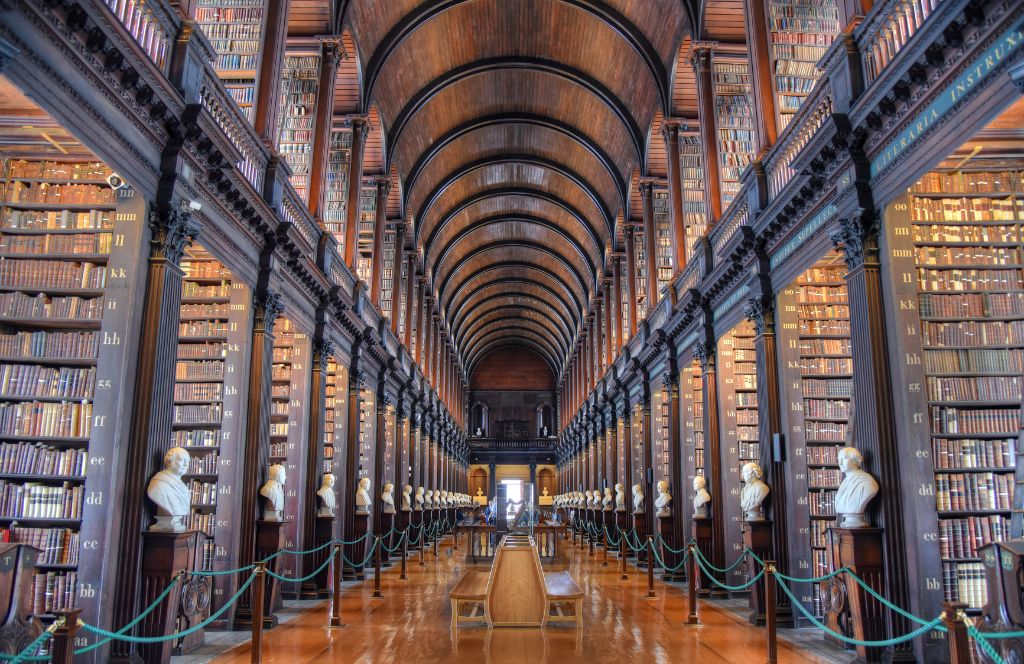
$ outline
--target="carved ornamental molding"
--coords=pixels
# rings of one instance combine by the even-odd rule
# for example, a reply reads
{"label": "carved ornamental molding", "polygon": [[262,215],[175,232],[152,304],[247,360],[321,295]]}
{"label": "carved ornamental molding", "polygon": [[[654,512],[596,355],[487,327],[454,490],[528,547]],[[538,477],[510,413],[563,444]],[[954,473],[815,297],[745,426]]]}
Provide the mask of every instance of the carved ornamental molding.
{"label": "carved ornamental molding", "polygon": [[151,257],[164,259],[176,265],[180,265],[186,247],[199,236],[200,226],[192,217],[191,212],[178,209],[173,209],[162,213],[155,210],[150,211],[149,222],[151,231],[150,250]]}

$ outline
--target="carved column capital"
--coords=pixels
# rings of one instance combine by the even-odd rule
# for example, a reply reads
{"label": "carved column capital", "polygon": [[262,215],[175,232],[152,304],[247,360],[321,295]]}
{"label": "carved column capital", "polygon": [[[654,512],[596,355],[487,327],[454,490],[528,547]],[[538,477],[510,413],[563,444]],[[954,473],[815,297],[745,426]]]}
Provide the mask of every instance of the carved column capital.
{"label": "carved column capital", "polygon": [[332,342],[328,340],[323,340],[314,346],[313,351],[313,359],[314,361],[321,371],[326,371],[328,360],[333,353],[334,349],[334,346]]}
{"label": "carved column capital", "polygon": [[838,249],[841,244],[846,258],[847,267],[851,270],[867,263],[877,264],[879,259],[879,236],[881,228],[879,220],[873,211],[858,208],[852,215],[839,219],[839,229],[831,235],[832,242]]}
{"label": "carved column capital", "polygon": [[698,341],[694,346],[693,353],[695,358],[700,363],[702,374],[714,370],[714,349],[709,347],[704,342]]}
{"label": "carved column capital", "polygon": [[268,291],[257,297],[254,308],[254,328],[261,329],[267,331],[272,329],[276,320],[284,310],[284,300],[280,293]]}
{"label": "carved column capital", "polygon": [[752,297],[748,299],[744,312],[745,317],[754,323],[755,328],[758,335],[774,333],[774,303],[770,300]]}
{"label": "carved column capital", "polygon": [[162,258],[176,265],[180,264],[185,249],[199,234],[201,226],[193,219],[190,211],[173,208],[165,212],[151,211],[149,217],[149,223],[151,231],[150,248],[150,255],[154,258]]}

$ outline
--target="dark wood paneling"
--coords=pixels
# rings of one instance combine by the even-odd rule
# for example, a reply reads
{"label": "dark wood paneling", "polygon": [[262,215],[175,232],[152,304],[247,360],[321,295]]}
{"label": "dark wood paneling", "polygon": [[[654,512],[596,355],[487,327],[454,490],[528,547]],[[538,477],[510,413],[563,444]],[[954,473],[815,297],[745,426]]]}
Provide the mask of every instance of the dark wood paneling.
{"label": "dark wood paneling", "polygon": [[555,379],[548,366],[538,355],[525,349],[503,348],[494,351],[482,359],[470,379],[471,390],[555,390]]}

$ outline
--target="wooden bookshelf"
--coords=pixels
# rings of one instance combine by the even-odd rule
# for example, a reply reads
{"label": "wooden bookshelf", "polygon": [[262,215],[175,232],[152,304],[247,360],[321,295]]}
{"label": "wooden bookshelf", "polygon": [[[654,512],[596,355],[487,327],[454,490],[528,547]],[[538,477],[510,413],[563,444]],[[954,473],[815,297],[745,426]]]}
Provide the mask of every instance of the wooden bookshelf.
{"label": "wooden bookshelf", "polygon": [[837,8],[833,0],[769,0],[768,16],[774,76],[773,83],[777,97],[778,127],[780,132],[786,127],[806,97],[813,89],[821,73],[817,65],[840,30]]}
{"label": "wooden bookshelf", "polygon": [[704,426],[703,379],[699,362],[695,360],[680,370],[680,394],[683,411],[683,442],[685,454],[685,464],[687,485],[681,489],[688,492],[692,489],[692,480],[698,475],[705,476],[704,439]]}
{"label": "wooden bookshelf", "polygon": [[[848,443],[853,412],[853,391],[849,304],[845,279],[846,269],[836,252],[830,252],[779,294],[780,364],[785,367],[781,392],[786,403],[793,404],[787,414],[787,422],[794,448],[792,481],[798,497],[790,509],[803,537],[793,543],[792,553],[799,569],[809,571],[808,576],[822,576],[831,571],[827,550],[827,530],[835,524],[835,493],[842,478],[838,466],[838,451]],[[824,606],[817,584],[800,584],[798,593],[805,605],[819,617],[824,615]]]}
{"label": "wooden bookshelf", "polygon": [[656,244],[657,254],[655,262],[657,273],[657,279],[659,290],[672,282],[674,274],[673,251],[670,221],[669,198],[669,191],[666,186],[653,190],[654,216],[656,235]]}
{"label": "wooden bookshelf", "polygon": [[694,256],[694,245],[707,229],[707,206],[705,184],[703,149],[699,135],[681,135],[679,141],[680,151],[681,183],[685,232],[685,250],[688,263]]}
{"label": "wooden bookshelf", "polygon": [[387,318],[391,318],[394,298],[392,291],[392,281],[393,277],[395,253],[395,238],[396,234],[393,226],[388,226],[384,236],[384,251],[382,271],[382,283],[380,309],[383,316]]}
{"label": "wooden bookshelf", "polygon": [[[282,516],[285,521],[285,547],[294,550],[303,539],[300,531],[305,498],[304,493],[298,490],[306,463],[308,431],[308,419],[305,408],[310,381],[310,342],[308,336],[286,317],[278,317],[274,326],[273,362],[271,375],[272,387],[270,422],[270,463],[284,465],[287,477],[284,510]],[[300,568],[295,562],[299,559],[289,555],[283,566],[285,576],[299,576]],[[282,586],[283,595],[294,598],[298,596],[299,584],[287,583]]]}
{"label": "wooden bookshelf", "polygon": [[96,159],[6,160],[0,162],[0,458],[0,530],[6,538],[40,547],[39,570],[32,582],[32,614],[49,621],[55,610],[78,605],[87,621],[98,619],[104,573],[103,556],[87,555],[111,537],[113,455],[120,441],[121,401],[127,388],[126,346],[131,325],[129,305],[134,299],[144,204],[128,186],[116,192],[105,181],[111,170]]}
{"label": "wooden bookshelf", "polygon": [[746,56],[736,57],[714,53],[712,65],[712,76],[715,112],[716,132],[719,144],[719,163],[723,209],[727,208],[739,191],[741,175],[752,160],[755,152],[755,144],[753,118],[754,108],[752,93],[752,77]]}
{"label": "wooden bookshelf", "polygon": [[637,324],[647,316],[649,298],[647,296],[647,260],[643,233],[647,232],[642,226],[628,227],[634,229],[627,232],[635,232],[634,250],[635,254],[635,266],[637,309]]}
{"label": "wooden bookshelf", "polygon": [[312,148],[319,79],[320,59],[319,51],[306,51],[287,53],[283,62],[280,95],[280,115],[278,123],[278,150],[285,158],[292,172],[290,180],[301,200],[308,203],[310,181]]}
{"label": "wooden bookshelf", "polygon": [[348,189],[349,163],[351,152],[351,130],[334,128],[331,134],[325,190],[325,204],[322,220],[326,228],[336,239],[339,254],[344,255],[345,225]]}
{"label": "wooden bookshelf", "polygon": [[[358,464],[355,482],[364,477],[370,478],[373,482],[375,441],[376,427],[376,396],[373,390],[363,387],[360,391],[359,426],[358,435]],[[380,487],[371,486],[371,496],[379,493]]]}
{"label": "wooden bookshelf", "polygon": [[[720,490],[729,494],[724,500],[725,512],[724,516],[726,556],[737,555],[744,550],[740,526],[743,516],[740,508],[739,495],[742,488],[741,468],[748,462],[760,462],[758,427],[757,375],[754,346],[755,329],[750,321],[742,321],[718,341],[719,370],[717,374],[719,383],[721,447],[723,476]],[[728,577],[734,581],[745,578],[746,570],[738,568]]]}
{"label": "wooden bookshelf", "polygon": [[196,0],[194,7],[194,19],[210,41],[217,54],[215,68],[230,95],[238,105],[243,114],[252,123],[254,118],[255,80],[262,43],[262,25],[264,17],[264,2],[260,0]]}
{"label": "wooden bookshelf", "polygon": [[357,255],[357,276],[366,283],[370,283],[372,273],[373,247],[373,237],[376,220],[376,187],[364,187],[361,189],[360,202],[359,225],[357,235],[358,250]]}
{"label": "wooden bookshelf", "polygon": [[[627,474],[627,479],[631,486],[639,484],[647,494],[645,468],[647,463],[644,452],[644,443],[645,431],[643,409],[640,404],[635,404],[632,409],[631,430],[631,439],[628,443],[632,445],[632,465]],[[633,505],[627,505],[627,510],[631,513],[633,509]],[[652,496],[647,495],[646,500],[652,500]]]}
{"label": "wooden bookshelf", "polygon": [[677,490],[673,485],[673,475],[670,463],[669,410],[669,398],[667,390],[661,388],[652,391],[651,411],[652,415],[651,448],[653,458],[652,465],[654,472],[654,481],[651,498],[653,502],[657,497],[657,483],[664,480],[670,484],[670,491]]}
{"label": "wooden bookshelf", "polygon": [[[248,359],[244,349],[248,338],[248,313],[250,293],[248,287],[235,281],[230,271],[199,245],[192,245],[182,262],[183,277],[175,374],[173,431],[171,444],[187,449],[191,457],[190,473],[183,478],[193,491],[190,527],[202,532],[200,568],[208,571],[232,568],[235,564],[235,497],[231,490],[237,479],[235,444],[242,434],[241,397],[245,384],[241,368]],[[229,597],[233,581],[224,577],[212,577],[215,608]]]}

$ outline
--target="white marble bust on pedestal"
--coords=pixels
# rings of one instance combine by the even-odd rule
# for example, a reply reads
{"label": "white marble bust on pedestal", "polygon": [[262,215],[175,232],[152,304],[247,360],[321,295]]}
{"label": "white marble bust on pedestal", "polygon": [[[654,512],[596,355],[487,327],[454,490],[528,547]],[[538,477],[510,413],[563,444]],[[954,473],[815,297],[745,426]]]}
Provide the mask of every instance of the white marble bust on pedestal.
{"label": "white marble bust on pedestal", "polygon": [[613,509],[614,498],[610,487],[605,487],[604,492],[604,496],[602,500],[603,511],[612,511]]}
{"label": "white marble bust on pedestal", "polygon": [[639,514],[644,512],[644,496],[641,484],[637,483],[632,486],[633,504],[633,514]]}
{"label": "white marble bust on pedestal", "polygon": [[663,480],[658,482],[657,487],[658,496],[655,501],[655,506],[657,510],[656,517],[667,517],[671,516],[670,504],[672,499],[668,489],[668,483]]}
{"label": "white marble bust on pedestal", "polygon": [[370,495],[371,483],[371,479],[363,477],[359,480],[356,495],[356,514],[369,514],[372,504]]}
{"label": "white marble bust on pedestal", "polygon": [[394,485],[389,482],[384,484],[381,496],[382,508],[382,512],[385,514],[394,514],[395,512],[394,495],[393,497]]}
{"label": "white marble bust on pedestal", "polygon": [[186,530],[185,520],[191,509],[191,491],[180,478],[189,471],[190,463],[190,455],[183,447],[171,447],[164,456],[164,469],[156,473],[151,479],[147,488],[147,494],[156,506],[156,521],[148,530],[166,532],[182,532]]}
{"label": "white marble bust on pedestal", "polygon": [[625,512],[625,498],[624,487],[622,483],[615,483],[615,512]]}
{"label": "white marble bust on pedestal", "polygon": [[867,506],[879,492],[879,485],[871,475],[862,469],[863,456],[855,447],[845,447],[838,452],[839,466],[844,475],[835,498],[835,508],[837,516],[837,527],[860,528],[869,526],[865,513]]}
{"label": "white marble bust on pedestal", "polygon": [[317,490],[316,494],[320,500],[320,506],[318,512],[318,516],[327,517],[331,517],[335,516],[336,498],[334,490],[335,480],[334,474],[326,473],[323,477],[321,487]]}
{"label": "white marble bust on pedestal", "polygon": [[443,509],[450,507],[450,496],[449,492],[445,490],[440,490],[440,507]]}
{"label": "white marble bust on pedestal", "polygon": [[770,489],[763,481],[763,472],[758,464],[751,462],[744,465],[742,471],[742,476],[744,483],[740,496],[741,507],[744,514],[743,519],[747,521],[759,521],[765,519],[763,504],[769,493]]}
{"label": "white marble bust on pedestal", "polygon": [[411,511],[412,507],[412,489],[411,485],[404,485],[402,495],[402,500],[401,511],[406,512]]}
{"label": "white marble bust on pedestal", "polygon": [[286,481],[286,475],[285,466],[278,464],[270,465],[268,473],[269,479],[260,490],[260,494],[265,498],[264,511],[264,521],[281,521],[284,502],[284,485]]}
{"label": "white marble bust on pedestal", "polygon": [[694,496],[693,500],[694,510],[693,516],[697,518],[705,518],[708,516],[707,511],[707,505],[711,502],[711,497],[709,493],[706,489],[706,480],[702,475],[696,475],[693,480],[693,484]]}
{"label": "white marble bust on pedestal", "polygon": [[414,501],[414,511],[421,511],[424,509],[425,497],[425,491],[424,487],[420,486],[416,491]]}

